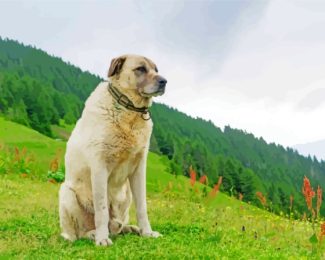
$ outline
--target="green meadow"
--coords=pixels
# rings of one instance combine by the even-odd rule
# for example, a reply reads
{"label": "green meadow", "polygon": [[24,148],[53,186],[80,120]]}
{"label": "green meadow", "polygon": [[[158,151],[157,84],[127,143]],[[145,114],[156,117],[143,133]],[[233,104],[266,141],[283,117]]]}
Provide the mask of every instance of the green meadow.
{"label": "green meadow", "polygon": [[[147,173],[148,205],[149,215],[153,229],[164,235],[156,239],[144,238],[134,235],[120,235],[112,237],[113,247],[98,247],[91,241],[84,239],[71,243],[64,240],[60,237],[58,210],[58,194],[59,184],[47,180],[47,172],[54,158],[58,158],[61,164],[66,142],[46,137],[33,130],[0,118],[0,259],[325,259],[325,243],[309,240],[314,233],[312,225],[309,221],[295,220],[285,216],[279,216],[218,192],[215,196],[210,196],[211,189],[197,182],[192,186],[187,178],[169,174],[167,159],[153,153],[149,154]],[[19,156],[24,158],[26,166],[15,167]],[[135,210],[131,208],[131,223],[135,223]],[[314,228],[318,235],[320,225],[316,222]],[[28,173],[23,171],[28,168]]]}

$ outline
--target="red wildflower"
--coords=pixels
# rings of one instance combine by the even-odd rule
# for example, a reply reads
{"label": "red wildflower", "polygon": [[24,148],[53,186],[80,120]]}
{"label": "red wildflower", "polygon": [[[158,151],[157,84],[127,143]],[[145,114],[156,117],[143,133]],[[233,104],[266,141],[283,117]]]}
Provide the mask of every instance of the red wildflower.
{"label": "red wildflower", "polygon": [[52,172],[56,172],[58,170],[59,166],[59,161],[57,157],[56,157],[51,161],[50,165],[50,169]]}
{"label": "red wildflower", "polygon": [[21,152],[22,156],[24,157],[25,156],[27,151],[26,147],[24,147]]}
{"label": "red wildflower", "polygon": [[260,201],[263,206],[267,205],[266,204],[266,199],[262,192],[258,192],[260,191],[256,192],[256,195]]}
{"label": "red wildflower", "polygon": [[309,180],[305,175],[304,180],[304,182],[302,192],[305,198],[308,209],[311,210],[312,208],[312,200],[315,195],[315,193],[312,188]]}
{"label": "red wildflower", "polygon": [[193,169],[191,165],[189,170],[190,172],[190,185],[193,187],[196,181],[196,173]]}
{"label": "red wildflower", "polygon": [[220,176],[218,180],[218,183],[216,184],[215,185],[211,192],[210,191],[210,196],[212,196],[212,197],[216,195],[219,190],[222,183],[222,176]]}
{"label": "red wildflower", "polygon": [[208,176],[204,175],[200,177],[199,182],[202,184],[206,184],[207,182],[207,177]]}
{"label": "red wildflower", "polygon": [[325,235],[325,222],[323,222],[320,227],[321,227],[320,236],[321,240]]}
{"label": "red wildflower", "polygon": [[49,179],[49,182],[54,184],[58,183],[53,179]]}
{"label": "red wildflower", "polygon": [[321,207],[322,201],[322,188],[321,190],[320,186],[318,186],[317,191],[317,210],[316,208],[317,212],[317,217],[318,215]]}
{"label": "red wildflower", "polygon": [[20,155],[19,148],[17,147],[15,147],[15,159],[13,160],[18,161],[20,161]]}

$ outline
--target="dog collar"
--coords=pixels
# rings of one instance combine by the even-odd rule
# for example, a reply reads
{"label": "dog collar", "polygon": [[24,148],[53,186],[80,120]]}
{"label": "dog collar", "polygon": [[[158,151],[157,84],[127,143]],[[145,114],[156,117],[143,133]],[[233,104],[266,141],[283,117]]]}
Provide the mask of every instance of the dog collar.
{"label": "dog collar", "polygon": [[[108,88],[107,86],[108,91],[112,96],[118,103],[119,104],[129,110],[141,113],[141,118],[144,120],[150,120],[151,118],[151,114],[149,110],[149,107],[135,107],[133,103],[127,96],[122,93],[115,87],[113,85],[111,82],[108,82]],[[145,115],[148,115],[146,118]]]}

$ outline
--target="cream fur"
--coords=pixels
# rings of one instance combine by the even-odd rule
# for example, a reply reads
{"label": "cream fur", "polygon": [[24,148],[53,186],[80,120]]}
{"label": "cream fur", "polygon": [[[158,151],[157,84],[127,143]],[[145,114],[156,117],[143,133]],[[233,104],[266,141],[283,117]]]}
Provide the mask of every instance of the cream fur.
{"label": "cream fur", "polygon": [[[59,197],[60,224],[62,231],[62,236],[66,239],[73,241],[82,237],[87,237],[95,239],[97,245],[111,245],[113,241],[109,240],[109,232],[114,233],[134,232],[145,236],[158,237],[159,233],[152,230],[147,216],[146,193],[146,162],[150,137],[153,125],[151,120],[146,121],[142,119],[140,113],[128,110],[117,103],[107,90],[108,82],[101,82],[87,100],[81,117],[78,121],[67,144],[65,159],[66,171],[66,178],[60,189]],[[151,99],[140,96],[136,87],[144,81],[139,77],[134,77],[132,70],[143,57],[137,56],[127,56],[122,72],[118,76],[114,76],[109,79],[138,106],[151,105]],[[129,210],[132,200],[132,194],[134,199],[137,213],[138,227],[128,225],[129,217]],[[152,80],[143,89],[149,86],[151,90],[153,85]],[[155,73],[150,69],[151,76]]]}

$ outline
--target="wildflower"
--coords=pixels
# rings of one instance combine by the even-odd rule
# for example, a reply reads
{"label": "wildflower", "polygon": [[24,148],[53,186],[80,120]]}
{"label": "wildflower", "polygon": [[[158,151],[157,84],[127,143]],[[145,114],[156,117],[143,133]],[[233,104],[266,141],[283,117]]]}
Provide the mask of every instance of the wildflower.
{"label": "wildflower", "polygon": [[58,170],[59,166],[58,157],[56,157],[51,161],[50,165],[50,169],[52,172],[56,172]]}
{"label": "wildflower", "polygon": [[263,206],[266,206],[266,199],[262,192],[258,192],[260,191],[256,192],[256,195]]}
{"label": "wildflower", "polygon": [[216,195],[219,190],[222,183],[222,176],[220,176],[218,180],[218,183],[216,184],[215,185],[211,192],[210,191],[210,196],[212,196],[212,197]]}
{"label": "wildflower", "polygon": [[219,185],[219,188],[222,183],[222,176],[220,176],[218,180],[218,187]]}
{"label": "wildflower", "polygon": [[325,222],[323,222],[320,227],[321,227],[320,235],[320,239],[322,239],[325,235]]}
{"label": "wildflower", "polygon": [[304,212],[302,217],[302,221],[306,221],[307,219],[307,217],[306,212]]}
{"label": "wildflower", "polygon": [[52,179],[47,180],[51,183],[56,184],[57,182],[53,179]]}
{"label": "wildflower", "polygon": [[26,147],[24,147],[21,152],[22,156],[24,157],[25,156],[27,151]]}
{"label": "wildflower", "polygon": [[168,191],[172,190],[173,186],[173,183],[170,181],[169,181],[167,186],[164,192],[168,192]]}
{"label": "wildflower", "polygon": [[316,213],[314,209],[312,207],[311,211],[313,219],[315,219],[316,215]]}
{"label": "wildflower", "polygon": [[293,195],[290,195],[290,212],[292,210],[294,198]]}
{"label": "wildflower", "polygon": [[321,190],[320,186],[318,186],[317,191],[317,209],[316,207],[317,213],[317,217],[319,214],[322,202],[322,188]]}
{"label": "wildflower", "polygon": [[26,156],[25,161],[27,164],[33,161],[33,158],[30,156]]}
{"label": "wildflower", "polygon": [[190,172],[190,185],[193,187],[196,181],[196,173],[193,169],[191,165],[189,170]]}
{"label": "wildflower", "polygon": [[304,182],[302,192],[305,198],[308,209],[311,210],[312,208],[312,200],[315,195],[315,193],[312,188],[310,184],[310,183],[309,179],[305,176],[304,178]]}
{"label": "wildflower", "polygon": [[204,175],[200,177],[199,182],[202,184],[206,184],[207,182],[207,177],[208,176]]}
{"label": "wildflower", "polygon": [[20,155],[19,148],[17,147],[15,147],[15,157],[14,161],[20,161]]}

